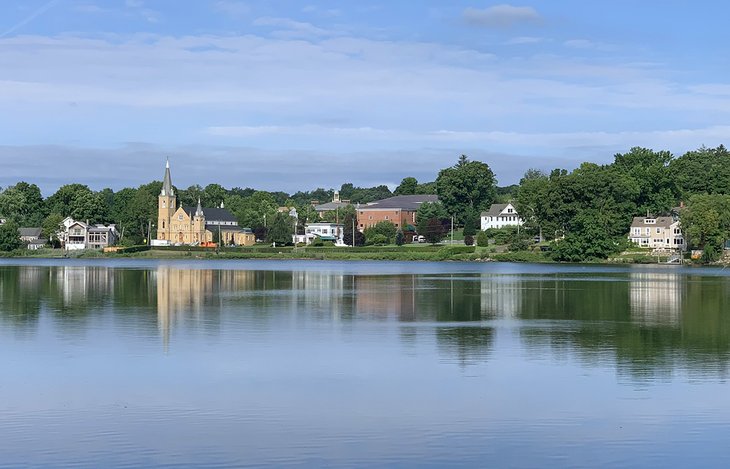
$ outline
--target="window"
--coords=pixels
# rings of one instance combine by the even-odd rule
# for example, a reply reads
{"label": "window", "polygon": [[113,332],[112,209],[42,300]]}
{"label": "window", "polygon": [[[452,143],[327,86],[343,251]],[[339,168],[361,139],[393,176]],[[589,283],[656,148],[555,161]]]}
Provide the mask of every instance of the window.
{"label": "window", "polygon": [[389,216],[387,214],[385,217],[384,215],[384,220],[389,220]]}
{"label": "window", "polygon": [[163,230],[165,227],[165,222],[163,219],[161,226],[162,225]]}
{"label": "window", "polygon": [[183,215],[181,214],[178,215],[178,220],[181,221],[183,220]]}
{"label": "window", "polygon": [[509,213],[513,213],[513,209],[511,208],[510,208],[506,211]]}
{"label": "window", "polygon": [[661,228],[656,228],[656,233],[659,234],[661,233]]}

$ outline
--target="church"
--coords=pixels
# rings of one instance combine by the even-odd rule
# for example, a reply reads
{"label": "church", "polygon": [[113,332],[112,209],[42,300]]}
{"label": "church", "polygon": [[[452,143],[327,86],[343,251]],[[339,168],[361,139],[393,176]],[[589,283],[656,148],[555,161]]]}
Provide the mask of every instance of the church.
{"label": "church", "polygon": [[224,208],[223,202],[219,208],[203,208],[199,200],[196,208],[177,205],[177,198],[171,180],[169,160],[166,166],[161,192],[158,198],[158,212],[157,239],[153,240],[152,244],[157,246],[174,245],[199,245],[203,243],[209,243],[218,237],[221,245],[231,245],[248,246],[255,244],[255,236],[249,228],[240,228],[236,219],[230,211]]}

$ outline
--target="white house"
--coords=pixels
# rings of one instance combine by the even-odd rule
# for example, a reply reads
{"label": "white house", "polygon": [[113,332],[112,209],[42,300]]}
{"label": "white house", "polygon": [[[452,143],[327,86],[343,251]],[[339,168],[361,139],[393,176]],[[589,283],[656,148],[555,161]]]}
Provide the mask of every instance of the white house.
{"label": "white house", "polygon": [[65,250],[98,249],[114,245],[118,241],[119,235],[115,225],[92,225],[72,219],[70,216],[62,221],[57,236]]}
{"label": "white house", "polygon": [[506,204],[492,204],[489,210],[481,213],[481,230],[483,231],[493,228],[503,228],[509,226],[521,226],[524,222],[520,217],[515,208],[510,202]]}
{"label": "white house", "polygon": [[656,249],[679,250],[686,250],[686,244],[680,226],[679,220],[672,217],[634,217],[628,237],[633,242],[642,247],[646,247]]}
{"label": "white house", "polygon": [[343,236],[344,232],[344,228],[342,224],[330,223],[323,222],[321,223],[309,223],[305,225],[305,235],[295,235],[294,241],[297,243],[302,243],[311,244],[315,238],[319,238],[325,241],[331,241],[338,245],[344,245]]}

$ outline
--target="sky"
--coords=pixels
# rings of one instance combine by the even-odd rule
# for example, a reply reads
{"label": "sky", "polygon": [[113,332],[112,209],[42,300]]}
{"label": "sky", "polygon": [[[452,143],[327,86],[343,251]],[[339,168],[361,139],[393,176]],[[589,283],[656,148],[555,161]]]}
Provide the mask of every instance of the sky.
{"label": "sky", "polygon": [[46,195],[64,183],[81,182],[94,188],[136,186],[162,177],[167,156],[177,187],[215,182],[226,186],[288,191],[335,188],[348,181],[360,186],[395,185],[409,175],[423,182],[434,180],[439,170],[454,164],[462,153],[491,166],[501,186],[518,182],[525,169],[573,168],[585,161],[604,163],[635,146],[672,151],[676,156],[698,147],[726,144],[730,128],[729,28],[730,3],[713,1],[634,0],[594,1],[552,0],[509,3],[451,0],[326,1],[260,0],[3,0],[0,4],[0,187],[24,180],[40,185]]}

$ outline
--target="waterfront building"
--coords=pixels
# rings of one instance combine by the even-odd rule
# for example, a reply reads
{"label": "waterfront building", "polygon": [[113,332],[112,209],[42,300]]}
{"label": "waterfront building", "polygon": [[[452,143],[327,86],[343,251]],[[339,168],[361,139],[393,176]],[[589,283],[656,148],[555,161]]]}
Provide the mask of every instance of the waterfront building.
{"label": "waterfront building", "polygon": [[196,207],[178,206],[177,199],[171,179],[169,160],[166,165],[161,192],[158,198],[158,218],[156,239],[152,240],[152,245],[156,246],[173,245],[196,245],[213,242],[214,238],[218,236],[222,245],[254,245],[255,237],[251,229],[238,227],[238,222],[231,212],[225,208],[221,201],[220,207],[210,208],[203,208],[199,199]]}
{"label": "waterfront building", "polygon": [[506,204],[492,204],[488,211],[482,212],[480,218],[482,231],[486,231],[488,229],[498,229],[510,226],[522,226],[524,222],[511,202]]}

